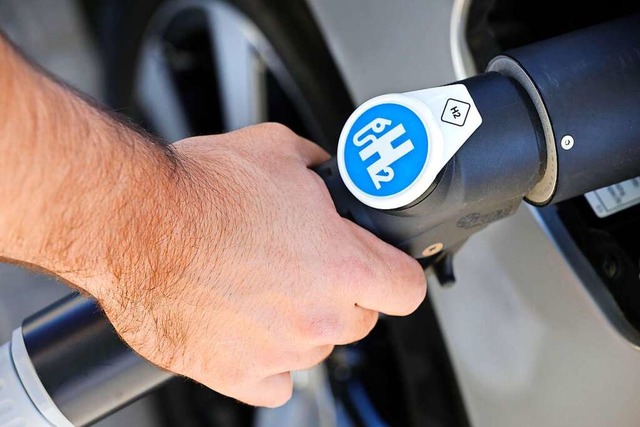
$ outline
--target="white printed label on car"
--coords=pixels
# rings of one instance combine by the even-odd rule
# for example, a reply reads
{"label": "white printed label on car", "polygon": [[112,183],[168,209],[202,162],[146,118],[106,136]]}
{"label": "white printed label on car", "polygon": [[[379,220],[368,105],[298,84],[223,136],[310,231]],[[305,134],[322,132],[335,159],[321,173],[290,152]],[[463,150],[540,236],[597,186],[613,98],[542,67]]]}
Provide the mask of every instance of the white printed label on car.
{"label": "white printed label on car", "polygon": [[599,189],[586,194],[585,197],[598,217],[603,218],[623,210],[640,203],[640,176],[620,183]]}

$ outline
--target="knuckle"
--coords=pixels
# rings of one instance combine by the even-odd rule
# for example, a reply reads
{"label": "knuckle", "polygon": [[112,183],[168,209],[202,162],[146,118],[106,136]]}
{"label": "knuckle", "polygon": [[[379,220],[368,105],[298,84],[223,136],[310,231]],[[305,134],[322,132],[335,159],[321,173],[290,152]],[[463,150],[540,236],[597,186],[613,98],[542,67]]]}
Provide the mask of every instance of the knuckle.
{"label": "knuckle", "polygon": [[370,311],[370,312],[366,314],[363,318],[363,327],[364,335],[363,337],[368,335],[375,327],[376,326],[379,319],[379,313],[374,311]]}
{"label": "knuckle", "polygon": [[329,198],[324,200],[332,200],[326,184],[323,178],[317,173],[315,171],[309,170],[309,173],[311,177],[311,183],[312,181],[314,186],[313,190],[314,190],[313,194],[320,194],[324,197],[325,196]]}
{"label": "knuckle", "polygon": [[355,290],[366,285],[373,285],[376,280],[376,276],[374,268],[374,263],[364,257],[357,257],[349,256],[338,260],[333,270],[338,273],[339,279],[336,283],[341,283],[341,286]]}
{"label": "knuckle", "polygon": [[351,275],[354,282],[368,282],[375,276],[374,271],[374,263],[367,259],[356,259],[350,263],[349,270]]}
{"label": "knuckle", "polygon": [[301,354],[299,358],[296,362],[291,365],[290,371],[295,371],[311,369],[319,365],[329,357],[334,350],[335,346],[331,344],[327,345],[323,345],[316,348],[307,353]]}
{"label": "knuckle", "polygon": [[378,312],[372,311],[367,311],[360,317],[359,324],[353,336],[351,337],[350,342],[355,342],[360,340],[364,338],[369,335],[376,325],[378,321],[379,316]]}
{"label": "knuckle", "polygon": [[426,278],[424,273],[419,267],[408,270],[403,278],[405,280],[399,285],[405,287],[406,296],[405,301],[404,314],[411,314],[420,306],[426,297],[427,287]]}
{"label": "knuckle", "polygon": [[310,367],[315,366],[321,363],[329,357],[332,353],[335,347],[334,345],[327,345],[320,348],[318,353],[317,358],[312,364]]}
{"label": "knuckle", "polygon": [[289,137],[293,135],[293,131],[292,131],[286,126],[280,123],[274,122],[268,122],[260,125],[264,130],[275,137]]}
{"label": "knuckle", "polygon": [[340,321],[335,316],[313,316],[307,318],[301,322],[301,333],[304,339],[311,342],[324,344],[327,343],[333,343],[339,337],[343,327]]}

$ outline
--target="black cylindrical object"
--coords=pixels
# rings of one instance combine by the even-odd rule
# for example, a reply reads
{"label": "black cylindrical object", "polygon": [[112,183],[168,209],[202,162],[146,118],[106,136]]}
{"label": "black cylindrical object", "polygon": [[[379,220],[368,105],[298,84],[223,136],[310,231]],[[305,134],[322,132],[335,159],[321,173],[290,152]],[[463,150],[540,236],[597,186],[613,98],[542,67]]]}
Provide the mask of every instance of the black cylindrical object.
{"label": "black cylindrical object", "polygon": [[555,203],[584,193],[640,175],[640,14],[581,30],[510,51],[490,64],[489,69],[504,72],[509,66],[505,57],[516,61],[510,66],[521,67],[535,87],[545,108],[556,151],[547,154],[557,157],[557,178],[554,190],[546,200],[532,200],[537,204]]}
{"label": "black cylindrical object", "polygon": [[456,246],[490,223],[515,213],[523,198],[538,182],[544,170],[546,158],[542,128],[534,106],[525,90],[515,80],[497,73],[487,73],[458,82],[466,86],[482,118],[482,124],[470,137],[444,168],[436,181],[422,198],[407,207],[394,210],[376,210],[361,203],[346,189],[334,161],[319,167],[318,172],[325,180],[340,214],[353,220],[381,238],[417,258],[429,256],[427,249],[435,245],[446,251]]}
{"label": "black cylindrical object", "polygon": [[170,378],[170,374],[153,365],[132,351],[119,337],[98,306],[91,300],[75,295],[63,299],[25,320],[23,324],[23,337],[27,352],[42,384],[58,408],[73,425],[82,427],[93,423],[137,399]]}

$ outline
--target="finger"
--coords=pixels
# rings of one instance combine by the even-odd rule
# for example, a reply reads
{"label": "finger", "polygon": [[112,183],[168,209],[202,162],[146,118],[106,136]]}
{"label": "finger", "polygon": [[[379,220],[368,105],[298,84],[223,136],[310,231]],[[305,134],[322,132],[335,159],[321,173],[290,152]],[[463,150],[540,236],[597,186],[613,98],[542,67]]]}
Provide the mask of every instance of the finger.
{"label": "finger", "polygon": [[312,349],[307,352],[300,354],[296,363],[291,366],[290,371],[293,371],[309,369],[320,364],[321,363],[330,356],[334,349],[334,345],[326,345],[318,347]]}
{"label": "finger", "polygon": [[367,251],[364,256],[369,270],[365,277],[360,278],[361,282],[356,288],[355,302],[360,307],[390,315],[397,315],[402,316],[410,314],[415,311],[425,298],[427,288],[426,279],[423,269],[416,260],[394,247],[380,240],[369,232],[352,223],[347,227],[360,239]]}
{"label": "finger", "polygon": [[334,345],[322,345],[303,352],[289,352],[281,356],[279,365],[273,368],[273,372],[291,371],[306,370],[318,365],[328,358],[334,349]]}
{"label": "finger", "polygon": [[379,313],[356,305],[349,311],[349,317],[346,324],[346,327],[341,335],[335,342],[336,345],[344,345],[356,342],[366,337],[374,328],[379,318]]}
{"label": "finger", "polygon": [[273,408],[281,406],[290,400],[293,390],[293,386],[290,373],[286,372],[269,376],[253,384],[249,384],[237,393],[234,393],[236,398],[247,404],[255,406]]}
{"label": "finger", "polygon": [[323,148],[309,140],[298,136],[295,146],[298,154],[304,162],[307,167],[313,167],[318,165],[330,159],[332,157]]}
{"label": "finger", "polygon": [[238,133],[245,134],[245,138],[240,139],[248,143],[260,139],[264,141],[263,147],[267,147],[268,151],[276,148],[298,157],[304,162],[307,167],[312,167],[328,160],[330,156],[326,151],[316,144],[298,135],[286,126],[278,123],[264,123],[255,125],[233,132],[236,137]]}

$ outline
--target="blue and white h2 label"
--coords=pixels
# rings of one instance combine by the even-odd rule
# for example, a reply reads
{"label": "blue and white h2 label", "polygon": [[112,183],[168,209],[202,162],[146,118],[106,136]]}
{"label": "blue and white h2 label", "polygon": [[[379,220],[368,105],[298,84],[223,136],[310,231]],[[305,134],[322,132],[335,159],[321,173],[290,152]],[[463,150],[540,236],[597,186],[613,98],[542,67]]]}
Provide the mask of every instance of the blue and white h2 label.
{"label": "blue and white h2 label", "polygon": [[362,192],[373,197],[392,197],[410,187],[420,175],[426,163],[429,149],[429,139],[423,122],[412,110],[402,105],[391,103],[382,103],[374,106],[366,110],[356,119],[348,133],[344,146],[341,147],[345,171],[353,185]]}
{"label": "blue and white h2 label", "polygon": [[346,188],[364,204],[375,209],[395,209],[410,205],[421,197],[436,180],[438,175],[450,160],[482,123],[482,119],[468,90],[462,83],[398,94],[382,95],[364,102],[349,118],[340,136],[337,157],[339,171]]}

